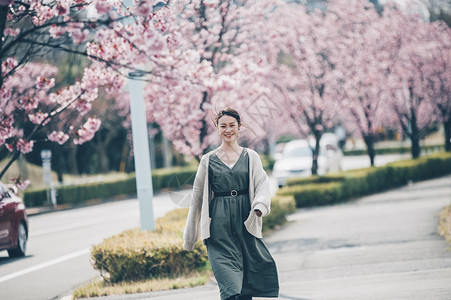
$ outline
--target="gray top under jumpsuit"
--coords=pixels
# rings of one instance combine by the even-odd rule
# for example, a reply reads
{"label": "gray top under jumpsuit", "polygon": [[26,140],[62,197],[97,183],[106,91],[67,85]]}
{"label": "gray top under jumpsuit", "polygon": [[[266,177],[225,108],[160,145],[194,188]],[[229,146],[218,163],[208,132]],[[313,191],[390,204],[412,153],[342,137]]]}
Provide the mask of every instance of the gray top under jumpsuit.
{"label": "gray top under jumpsuit", "polygon": [[[243,222],[248,218],[251,207],[249,196],[246,192],[241,195],[214,196],[209,206],[211,222],[210,229],[210,238],[205,241],[207,248],[209,260],[220,290],[221,299],[223,300],[235,295],[247,295],[257,297],[278,297],[279,286],[276,265],[264,242],[247,232]],[[226,166],[215,153],[210,157],[209,170],[209,182],[214,193],[229,193],[233,191],[245,191],[249,186],[249,160],[247,152],[244,148],[239,158],[232,168]]]}

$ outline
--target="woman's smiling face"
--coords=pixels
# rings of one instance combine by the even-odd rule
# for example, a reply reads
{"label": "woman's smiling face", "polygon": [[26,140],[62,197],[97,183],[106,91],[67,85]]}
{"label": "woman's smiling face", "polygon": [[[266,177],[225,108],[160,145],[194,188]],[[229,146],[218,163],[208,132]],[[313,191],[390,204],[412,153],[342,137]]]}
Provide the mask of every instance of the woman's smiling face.
{"label": "woman's smiling face", "polygon": [[228,115],[223,115],[218,121],[218,133],[223,141],[229,143],[236,141],[238,138],[238,131],[240,126],[237,121],[238,120],[233,117]]}

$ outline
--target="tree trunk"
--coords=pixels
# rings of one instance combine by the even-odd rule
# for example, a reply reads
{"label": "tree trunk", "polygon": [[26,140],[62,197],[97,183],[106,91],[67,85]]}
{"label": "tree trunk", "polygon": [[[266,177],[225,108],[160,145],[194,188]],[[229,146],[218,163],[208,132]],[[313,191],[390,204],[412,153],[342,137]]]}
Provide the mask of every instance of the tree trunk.
{"label": "tree trunk", "polygon": [[2,170],[0,173],[0,181],[4,175],[9,168],[14,162],[15,161],[19,158],[20,154],[20,152],[19,151],[15,151],[13,155],[7,164]]}
{"label": "tree trunk", "polygon": [[419,158],[421,150],[420,147],[420,133],[417,124],[416,117],[415,113],[412,112],[411,124],[411,132],[410,136],[411,140],[411,154],[413,159],[415,159]]}
{"label": "tree trunk", "polygon": [[77,147],[71,147],[68,152],[68,162],[67,160],[68,165],[69,173],[72,174],[78,175],[79,173],[76,154],[77,154]]}
{"label": "tree trunk", "polygon": [[164,168],[168,168],[172,167],[172,152],[169,144],[169,140],[166,137],[162,136],[163,153],[164,161]]}
{"label": "tree trunk", "polygon": [[[202,125],[200,131],[200,136],[199,143],[201,146],[205,138],[208,134],[208,125],[204,118],[201,122]],[[203,104],[207,102],[208,100],[208,92],[204,91],[203,93],[203,97],[201,105],[201,109],[203,110]],[[203,150],[203,154],[205,154],[208,152],[208,148],[206,148]],[[200,157],[196,156],[196,161],[197,159],[200,163]]]}
{"label": "tree trunk", "polygon": [[450,118],[446,121],[444,122],[445,140],[445,151],[450,152],[451,152],[451,115]]}
{"label": "tree trunk", "polygon": [[370,162],[371,166],[374,166],[375,156],[376,155],[374,147],[374,134],[370,134],[368,135],[364,135],[364,140],[367,147],[367,153],[370,159]]}
{"label": "tree trunk", "polygon": [[318,159],[320,148],[320,141],[322,134],[321,132],[314,131],[315,141],[315,146],[312,150],[312,155],[313,153],[312,160],[312,170],[311,168],[312,175],[317,175],[318,173]]}
{"label": "tree trunk", "polygon": [[109,170],[109,160],[108,156],[104,147],[98,147],[97,150],[99,160],[98,161],[98,171],[100,171],[100,173],[107,173]]}
{"label": "tree trunk", "polygon": [[119,172],[126,172],[126,166],[129,155],[128,152],[128,144],[126,139],[125,138],[123,145],[122,151],[120,164],[119,168]]}
{"label": "tree trunk", "polygon": [[[1,5],[0,8],[0,51],[3,47],[3,40],[4,34],[3,34],[5,29],[9,7]],[[3,85],[3,83],[4,79],[3,76],[0,75],[0,89]],[[1,57],[0,60],[1,61],[3,62],[5,58]],[[1,175],[0,173],[0,179],[4,173],[3,170]],[[5,172],[7,171],[5,170],[4,170]]]}
{"label": "tree trunk", "polygon": [[52,151],[52,160],[51,165],[52,163],[52,168],[57,174],[58,181],[59,183],[63,183],[63,178],[64,162],[62,150],[62,146],[56,143],[52,143],[50,147],[51,147]]}
{"label": "tree trunk", "polygon": [[29,174],[28,169],[27,162],[23,154],[22,155],[21,154],[17,160],[17,164],[19,169],[19,175],[24,179],[29,179]]}

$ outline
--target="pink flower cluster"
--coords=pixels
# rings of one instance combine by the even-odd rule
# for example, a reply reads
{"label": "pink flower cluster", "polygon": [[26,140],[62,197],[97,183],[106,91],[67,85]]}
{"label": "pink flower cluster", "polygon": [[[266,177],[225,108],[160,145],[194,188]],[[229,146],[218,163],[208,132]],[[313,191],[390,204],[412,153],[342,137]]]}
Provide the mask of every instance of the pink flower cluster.
{"label": "pink flower cluster", "polygon": [[74,144],[78,145],[86,142],[92,139],[100,127],[101,123],[102,122],[98,119],[94,118],[89,118],[85,124],[81,128],[76,131],[77,138],[74,139]]}
{"label": "pink flower cluster", "polygon": [[95,7],[97,11],[97,13],[101,14],[105,14],[109,12],[112,8],[112,6],[111,1],[105,0],[99,0],[95,2]]}
{"label": "pink flower cluster", "polygon": [[33,2],[30,8],[35,11],[36,15],[32,17],[33,25],[38,26],[43,25],[46,21],[54,17],[55,11],[49,6],[45,5],[41,2]]}
{"label": "pink flower cluster", "polygon": [[[18,188],[23,191],[24,190],[29,186],[30,182],[28,179],[25,180],[20,176],[16,178],[10,178],[10,182]],[[14,189],[14,186],[13,187]]]}
{"label": "pink flower cluster", "polygon": [[[29,114],[28,116],[30,120],[33,124],[45,126],[50,120],[51,119],[47,119],[48,115],[48,113],[37,112],[36,114]],[[44,121],[45,119],[45,123]]]}
{"label": "pink flower cluster", "polygon": [[27,141],[21,138],[17,141],[16,145],[16,149],[22,153],[24,154],[28,153],[32,151],[34,145],[34,141]]}
{"label": "pink flower cluster", "polygon": [[69,138],[69,135],[61,131],[53,131],[47,136],[50,141],[56,142],[61,145],[65,143]]}
{"label": "pink flower cluster", "polygon": [[49,90],[50,89],[55,85],[55,79],[53,78],[49,78],[41,76],[38,76],[36,80],[36,88],[39,89]]}
{"label": "pink flower cluster", "polygon": [[7,139],[13,136],[14,128],[13,129],[14,121],[13,116],[11,115],[7,116],[3,114],[0,114],[0,146],[1,146],[6,143]]}
{"label": "pink flower cluster", "polygon": [[16,59],[12,57],[9,57],[2,63],[1,68],[1,72],[3,77],[7,77],[6,76],[10,71],[16,67],[17,67],[18,63]]}
{"label": "pink flower cluster", "polygon": [[5,38],[6,36],[10,36],[14,37],[18,35],[20,33],[20,29],[18,28],[13,28],[7,27],[9,28],[5,28],[4,33]]}

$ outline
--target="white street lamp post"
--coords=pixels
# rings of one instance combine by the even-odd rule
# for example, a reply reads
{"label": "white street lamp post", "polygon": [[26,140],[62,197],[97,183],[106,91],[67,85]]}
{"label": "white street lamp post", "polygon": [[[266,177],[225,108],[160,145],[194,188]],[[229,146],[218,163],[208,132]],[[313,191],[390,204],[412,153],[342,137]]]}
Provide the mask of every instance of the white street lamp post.
{"label": "white street lamp post", "polygon": [[129,74],[130,78],[129,83],[130,103],[134,156],[137,191],[137,196],[139,201],[140,211],[140,221],[142,230],[154,230],[155,228],[153,205],[153,191],[148,136],[147,127],[146,112],[144,103],[143,88],[143,82],[139,79],[143,74],[139,72],[130,72]]}

